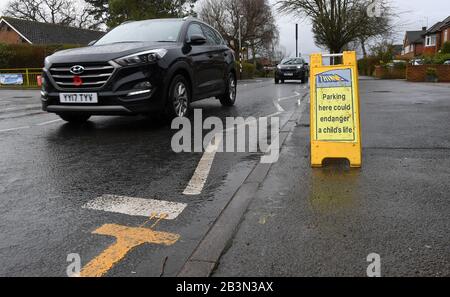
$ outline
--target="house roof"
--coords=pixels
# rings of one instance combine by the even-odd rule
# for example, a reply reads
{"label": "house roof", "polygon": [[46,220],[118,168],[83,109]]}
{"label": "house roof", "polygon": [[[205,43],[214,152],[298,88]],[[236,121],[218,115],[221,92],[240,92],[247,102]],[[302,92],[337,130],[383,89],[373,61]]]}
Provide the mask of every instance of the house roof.
{"label": "house roof", "polygon": [[443,22],[439,22],[435,24],[426,31],[425,35],[430,34],[436,33],[436,32],[440,31],[441,26],[442,28]]}
{"label": "house roof", "polygon": [[94,40],[97,40],[103,36],[105,32],[83,29],[66,26],[55,24],[51,24],[25,20],[9,17],[1,17],[0,22],[4,22],[14,29],[22,37],[30,43],[35,44],[77,44],[84,45]]}
{"label": "house roof", "polygon": [[443,30],[444,29],[448,27],[450,27],[450,16],[449,16],[444,20],[442,21],[437,23],[430,28],[425,34],[425,35],[429,34],[433,34]]}
{"label": "house roof", "polygon": [[426,32],[426,30],[421,30],[423,31],[407,31],[406,34],[406,40],[410,43],[408,44],[419,43],[424,43],[424,38],[423,36]]}

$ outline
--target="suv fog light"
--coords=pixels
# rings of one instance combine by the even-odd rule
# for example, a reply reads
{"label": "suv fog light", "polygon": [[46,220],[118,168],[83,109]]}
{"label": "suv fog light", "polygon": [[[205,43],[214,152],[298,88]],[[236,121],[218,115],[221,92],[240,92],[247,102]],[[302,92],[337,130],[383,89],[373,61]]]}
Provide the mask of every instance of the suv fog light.
{"label": "suv fog light", "polygon": [[139,83],[134,86],[133,89],[141,90],[145,90],[152,89],[152,86],[150,82],[146,81]]}
{"label": "suv fog light", "polygon": [[150,93],[152,90],[152,86],[150,82],[146,81],[139,83],[134,86],[133,89],[136,89],[136,91],[131,92],[126,95],[128,96],[133,96],[145,94]]}
{"label": "suv fog light", "polygon": [[140,90],[142,91],[137,91],[128,93],[127,96],[134,96],[139,95],[146,94],[151,92],[151,90]]}

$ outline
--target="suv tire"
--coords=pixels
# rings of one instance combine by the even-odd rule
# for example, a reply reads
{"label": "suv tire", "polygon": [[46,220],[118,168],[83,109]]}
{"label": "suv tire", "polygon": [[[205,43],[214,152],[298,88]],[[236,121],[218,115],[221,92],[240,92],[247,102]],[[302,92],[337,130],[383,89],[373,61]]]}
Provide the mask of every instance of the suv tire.
{"label": "suv tire", "polygon": [[224,94],[218,97],[220,101],[223,106],[232,106],[234,105],[236,100],[237,86],[235,76],[231,71],[228,76],[227,82],[227,86],[226,90]]}
{"label": "suv tire", "polygon": [[183,75],[179,74],[172,79],[170,84],[168,92],[168,96],[166,104],[166,113],[169,119],[172,119],[176,117],[188,117],[190,112],[191,93],[187,79]]}

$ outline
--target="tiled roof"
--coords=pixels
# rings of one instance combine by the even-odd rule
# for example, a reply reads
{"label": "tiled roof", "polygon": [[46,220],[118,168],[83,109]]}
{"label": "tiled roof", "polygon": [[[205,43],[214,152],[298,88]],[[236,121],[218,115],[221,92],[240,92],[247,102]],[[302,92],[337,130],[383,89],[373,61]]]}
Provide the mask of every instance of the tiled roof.
{"label": "tiled roof", "polygon": [[418,43],[422,43],[424,42],[424,38],[423,35],[427,32],[424,30],[420,31],[407,31],[406,34],[406,39],[408,40],[409,44]]}
{"label": "tiled roof", "polygon": [[437,23],[431,27],[426,31],[426,34],[430,34],[438,32],[443,24],[443,22],[439,22]]}
{"label": "tiled roof", "polygon": [[4,20],[33,44],[76,44],[85,45],[94,40],[97,40],[103,36],[106,32],[82,29],[60,25],[37,22],[7,17],[2,17],[0,20]]}
{"label": "tiled roof", "polygon": [[444,20],[435,24],[431,28],[427,30],[426,34],[431,34],[436,33],[450,26],[450,16]]}

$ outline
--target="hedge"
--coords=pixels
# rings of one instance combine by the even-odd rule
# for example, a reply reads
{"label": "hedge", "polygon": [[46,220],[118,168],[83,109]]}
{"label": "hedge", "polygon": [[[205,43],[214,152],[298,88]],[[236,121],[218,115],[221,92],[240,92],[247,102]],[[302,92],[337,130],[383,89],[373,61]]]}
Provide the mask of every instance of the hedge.
{"label": "hedge", "polygon": [[424,64],[435,64],[440,65],[438,64],[443,64],[445,61],[450,60],[450,53],[438,53],[438,54],[431,56],[424,56],[423,61],[424,59]]}
{"label": "hedge", "polygon": [[367,57],[359,60],[358,61],[358,70],[360,75],[369,76],[375,75],[374,74],[375,68],[380,62],[378,58],[376,57]]}
{"label": "hedge", "polygon": [[11,68],[40,68],[44,66],[45,57],[50,55],[57,51],[67,49],[78,47],[77,45],[39,45],[17,44],[12,45],[4,44],[0,44],[0,69]]}
{"label": "hedge", "polygon": [[239,61],[236,61],[236,70],[238,74],[239,79],[250,79],[254,78],[256,72],[256,68],[254,64],[245,62],[243,64],[242,74],[241,78],[239,75],[240,71],[240,65]]}

